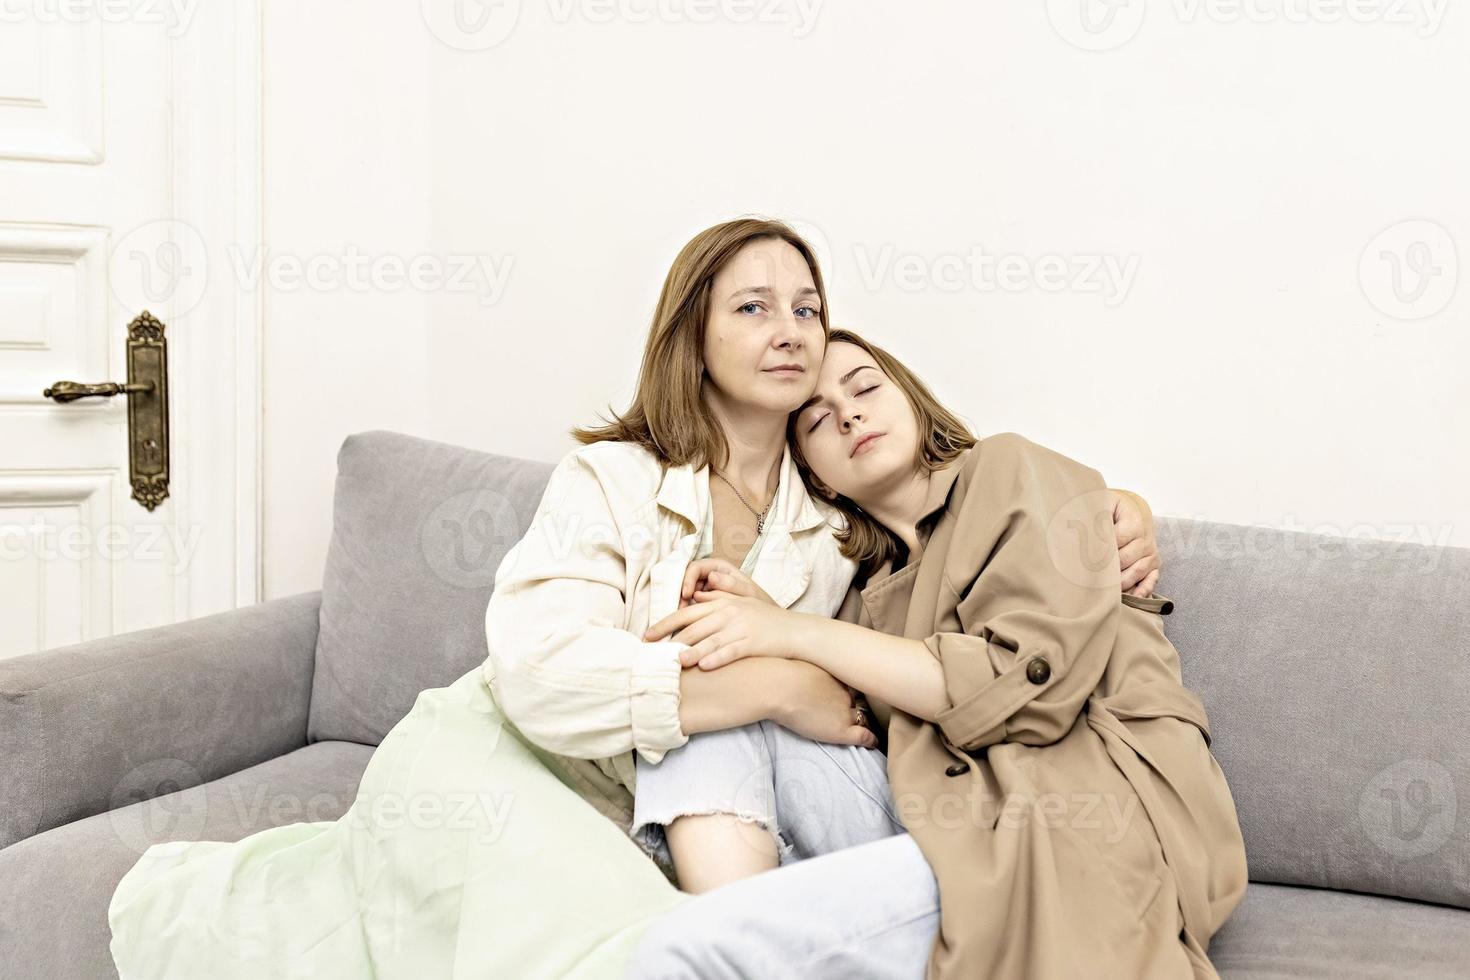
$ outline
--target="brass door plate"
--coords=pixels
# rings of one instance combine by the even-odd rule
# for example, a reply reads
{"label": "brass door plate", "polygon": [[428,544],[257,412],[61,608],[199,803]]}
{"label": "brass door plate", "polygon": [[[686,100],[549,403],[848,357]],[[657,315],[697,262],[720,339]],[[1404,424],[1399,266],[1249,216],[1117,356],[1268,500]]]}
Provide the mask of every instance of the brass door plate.
{"label": "brass door plate", "polygon": [[169,495],[169,344],[163,337],[163,323],[145,309],[128,324],[128,380],[121,385],[114,381],[87,383],[76,381],[58,381],[40,393],[63,406],[81,398],[112,398],[114,394],[128,396],[128,475],[132,482],[132,499],[152,510]]}
{"label": "brass door plate", "polygon": [[42,395],[62,405],[85,398],[125,395],[128,399],[129,462],[132,497],[151,512],[169,495],[169,471],[167,365],[167,350],[163,324],[146,310],[130,322],[127,346],[127,381],[90,383],[61,380],[44,389]]}
{"label": "brass door plate", "polygon": [[[130,323],[127,345],[129,460],[132,497],[151,512],[169,495],[169,433],[167,375],[167,349],[163,323],[145,310]],[[134,386],[147,386],[146,391]]]}

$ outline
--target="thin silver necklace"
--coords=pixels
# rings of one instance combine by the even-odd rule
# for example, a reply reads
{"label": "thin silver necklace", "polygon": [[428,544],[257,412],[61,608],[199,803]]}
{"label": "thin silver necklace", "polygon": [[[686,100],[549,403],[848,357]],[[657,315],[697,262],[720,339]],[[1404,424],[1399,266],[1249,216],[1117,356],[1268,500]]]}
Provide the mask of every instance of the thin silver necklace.
{"label": "thin silver necklace", "polygon": [[727,484],[740,500],[757,518],[756,530],[759,535],[763,528],[763,522],[770,507],[774,500],[774,495],[762,511],[757,512],[735,486],[730,481],[717,471],[712,471]]}

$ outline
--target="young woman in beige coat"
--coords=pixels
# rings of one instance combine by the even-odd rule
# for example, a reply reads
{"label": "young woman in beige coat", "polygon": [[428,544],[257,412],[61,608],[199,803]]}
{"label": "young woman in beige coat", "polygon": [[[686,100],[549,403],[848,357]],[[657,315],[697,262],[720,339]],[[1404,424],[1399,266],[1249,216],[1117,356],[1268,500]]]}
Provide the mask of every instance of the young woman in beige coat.
{"label": "young woman in beige coat", "polygon": [[[1182,683],[1178,655],[1162,631],[1171,600],[1119,595],[1120,559],[1111,529],[1109,492],[1097,471],[1011,432],[976,441],[900,362],[847,331],[833,331],[814,396],[791,419],[794,452],[811,487],[849,517],[841,548],[862,567],[837,621],[776,609],[734,569],[712,562],[688,570],[706,581],[691,603],[653,626],[646,637],[688,643],[682,661],[711,671],[750,657],[805,659],[865,693],[886,737],[888,783],[897,810],[938,880],[939,908],[927,969],[929,977],[1214,977],[1206,946],[1245,893],[1246,860],[1229,787],[1208,748],[1209,728],[1202,704]],[[735,901],[777,900],[770,876],[760,875],[679,907],[646,938],[631,975],[676,975],[661,965],[692,955],[679,934],[698,936],[704,963],[752,956],[749,939],[726,944],[700,919],[725,914]],[[791,945],[804,925],[769,925],[767,946]]]}

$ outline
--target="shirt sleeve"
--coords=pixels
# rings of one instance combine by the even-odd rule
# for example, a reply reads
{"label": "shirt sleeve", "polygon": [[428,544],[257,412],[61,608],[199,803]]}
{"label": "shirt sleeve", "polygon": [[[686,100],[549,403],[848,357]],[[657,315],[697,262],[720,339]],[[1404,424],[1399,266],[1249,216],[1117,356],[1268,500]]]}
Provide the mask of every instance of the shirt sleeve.
{"label": "shirt sleeve", "polygon": [[960,749],[973,752],[1002,741],[1038,745],[1056,742],[1069,731],[1104,674],[1118,630],[1120,571],[1109,497],[1100,473],[1010,432],[982,440],[963,501],[945,566],[946,584],[953,594],[962,632],[937,632],[923,641],[942,665],[949,704],[935,719],[947,738]]}
{"label": "shirt sleeve", "polygon": [[647,642],[622,627],[627,619],[627,568],[618,521],[597,473],[574,450],[555,468],[526,534],[507,553],[497,569],[494,588],[486,610],[486,678],[499,705],[522,734],[548,751],[575,758],[601,759],[636,750],[649,762],[660,762],[665,751],[689,740],[679,723],[680,673],[679,653],[687,644],[669,640]]}

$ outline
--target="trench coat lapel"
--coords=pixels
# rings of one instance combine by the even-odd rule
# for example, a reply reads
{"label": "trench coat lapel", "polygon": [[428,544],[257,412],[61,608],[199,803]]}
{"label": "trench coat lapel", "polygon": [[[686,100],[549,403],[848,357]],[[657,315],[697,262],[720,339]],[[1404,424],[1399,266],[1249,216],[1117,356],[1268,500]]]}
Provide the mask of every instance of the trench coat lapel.
{"label": "trench coat lapel", "polygon": [[891,561],[885,561],[875,572],[871,579],[872,583],[863,589],[861,595],[868,625],[877,631],[894,635],[906,635],[905,625],[913,591],[913,583],[917,565],[911,564],[896,572],[891,572]]}
{"label": "trench coat lapel", "polygon": [[922,563],[924,547],[945,518],[948,500],[970,450],[966,450],[944,466],[932,472],[922,512],[917,523],[919,547],[906,565],[895,573],[891,571],[892,561],[885,561],[869,579],[870,585],[861,592],[868,619],[873,628],[883,632],[912,638],[929,634],[933,610],[912,609],[912,597],[917,589],[922,594],[937,594],[928,583],[943,574],[941,563]]}

